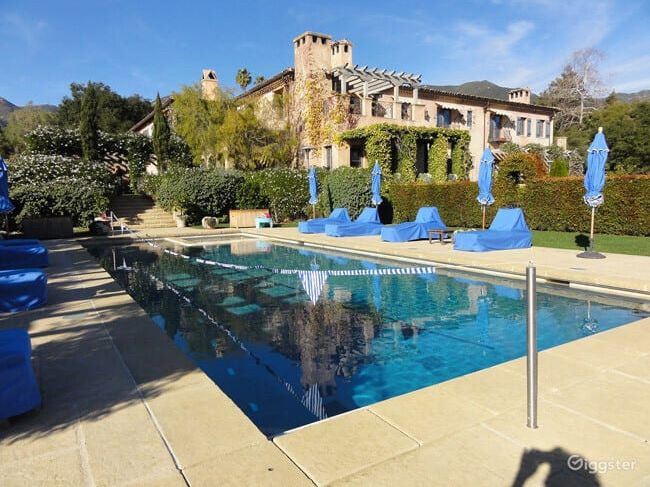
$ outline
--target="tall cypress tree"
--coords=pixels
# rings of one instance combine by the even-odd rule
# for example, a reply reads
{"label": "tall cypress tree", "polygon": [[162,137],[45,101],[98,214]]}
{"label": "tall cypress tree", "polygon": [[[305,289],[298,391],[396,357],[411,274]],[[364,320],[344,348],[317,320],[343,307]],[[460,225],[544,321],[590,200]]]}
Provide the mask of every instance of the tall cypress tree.
{"label": "tall cypress tree", "polygon": [[88,82],[82,100],[80,110],[80,116],[79,129],[83,155],[84,159],[90,161],[99,159],[99,149],[98,116],[98,104],[96,87],[92,82]]}
{"label": "tall cypress tree", "polygon": [[163,112],[161,100],[159,94],[157,94],[154,110],[152,143],[153,149],[158,161],[158,165],[161,170],[166,169],[167,162],[169,157],[171,132],[165,116]]}

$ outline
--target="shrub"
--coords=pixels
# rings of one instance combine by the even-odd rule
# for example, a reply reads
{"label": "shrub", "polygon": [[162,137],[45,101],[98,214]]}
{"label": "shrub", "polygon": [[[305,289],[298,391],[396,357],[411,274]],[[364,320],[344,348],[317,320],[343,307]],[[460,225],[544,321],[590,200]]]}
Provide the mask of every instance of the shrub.
{"label": "shrub", "polygon": [[240,172],[220,169],[186,168],[173,168],[162,175],[152,178],[147,178],[149,186],[155,191],[152,195],[160,206],[168,211],[181,210],[187,215],[189,223],[198,223],[205,216],[224,216],[230,209],[235,207],[239,187],[242,183],[243,177]]}
{"label": "shrub", "polygon": [[269,201],[267,197],[262,194],[261,173],[255,172],[249,172],[245,173],[241,184],[238,189],[237,198],[237,208],[244,209],[248,209],[265,208],[269,206]]}
{"label": "shrub", "polygon": [[[531,229],[578,232],[588,232],[590,224],[590,208],[582,202],[584,190],[582,177],[563,177],[535,179],[529,181],[517,191],[513,203],[524,210],[527,222]],[[389,190],[394,209],[395,223],[414,219],[417,209],[422,206],[437,206],[444,222],[449,226],[476,227],[481,226],[481,210],[475,198],[478,192],[477,184],[473,182],[454,182],[439,184],[393,184]],[[596,231],[600,233],[631,235],[650,235],[650,176],[608,176],[604,191],[605,203],[597,209]],[[504,207],[503,195],[495,185],[495,204],[488,207],[488,222],[493,218],[498,207]]]}
{"label": "shrub", "polygon": [[405,182],[410,182],[415,180],[416,178],[415,170],[417,154],[417,141],[414,133],[410,132],[406,132],[401,137],[399,142],[398,161],[397,171],[401,177],[401,180]]}
{"label": "shrub", "polygon": [[279,221],[304,217],[306,207],[308,206],[309,195],[307,175],[307,171],[287,168],[273,168],[263,170],[259,172],[259,183],[261,191],[261,196],[268,201],[269,208],[275,220]]}
{"label": "shrub", "polygon": [[370,169],[366,169],[345,167],[340,167],[330,172],[326,179],[325,184],[321,191],[319,202],[324,213],[329,213],[333,208],[340,207],[347,208],[351,218],[355,218],[360,214],[364,207],[370,206],[372,196],[370,183],[371,173]]}
{"label": "shrub", "polygon": [[60,216],[69,216],[75,226],[88,226],[98,214],[107,210],[109,203],[109,196],[102,189],[92,185],[77,184],[72,180],[68,182],[58,181],[36,185],[25,185],[12,188],[11,197],[17,208],[16,222],[20,224],[25,218],[33,217],[38,218]]}
{"label": "shrub", "polygon": [[569,162],[567,159],[560,157],[561,158],[554,159],[551,166],[549,174],[551,177],[565,177],[569,175]]}
{"label": "shrub", "polygon": [[20,186],[44,184],[56,181],[86,185],[93,185],[101,188],[107,193],[111,193],[115,187],[113,176],[109,173],[105,165],[99,162],[85,161],[79,158],[54,155],[32,154],[23,154],[12,158],[9,164],[9,182],[11,186]]}

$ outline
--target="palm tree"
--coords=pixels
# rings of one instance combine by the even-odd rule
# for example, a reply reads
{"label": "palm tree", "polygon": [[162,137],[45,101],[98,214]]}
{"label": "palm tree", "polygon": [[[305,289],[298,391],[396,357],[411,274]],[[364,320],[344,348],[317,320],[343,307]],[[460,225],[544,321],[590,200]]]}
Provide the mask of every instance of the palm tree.
{"label": "palm tree", "polygon": [[261,75],[257,75],[255,79],[255,83],[256,85],[265,81],[266,80],[265,76]]}
{"label": "palm tree", "polygon": [[250,72],[245,68],[240,68],[236,75],[236,82],[244,91],[251,82],[252,78]]}

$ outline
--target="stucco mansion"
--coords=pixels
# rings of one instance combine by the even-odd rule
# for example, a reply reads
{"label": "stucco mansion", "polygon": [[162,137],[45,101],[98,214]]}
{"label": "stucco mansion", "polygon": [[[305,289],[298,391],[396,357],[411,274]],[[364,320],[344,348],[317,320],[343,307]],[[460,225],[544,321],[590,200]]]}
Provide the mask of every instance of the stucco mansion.
{"label": "stucco mansion", "polygon": [[[353,61],[353,44],[346,39],[334,41],[329,35],[313,32],[305,32],[293,40],[294,65],[259,83],[238,96],[238,100],[280,108],[264,112],[270,114],[265,118],[268,124],[289,126],[300,136],[299,164],[334,168],[342,166],[366,167],[372,164],[366,154],[364,141],[339,137],[344,132],[378,124],[390,124],[406,127],[439,127],[469,132],[468,157],[472,159],[467,172],[470,180],[477,180],[479,161],[484,148],[489,145],[499,156],[499,147],[507,141],[522,145],[533,143],[547,146],[553,144],[553,116],[557,109],[531,104],[531,91],[526,88],[513,89],[506,100],[443,91],[421,83],[421,75],[357,65]],[[430,145],[425,141],[418,141],[416,165],[416,174],[429,172],[427,153]],[[217,85],[216,72],[203,69],[202,84],[204,94],[209,97]],[[151,134],[152,117],[148,116],[133,127],[134,131]]]}

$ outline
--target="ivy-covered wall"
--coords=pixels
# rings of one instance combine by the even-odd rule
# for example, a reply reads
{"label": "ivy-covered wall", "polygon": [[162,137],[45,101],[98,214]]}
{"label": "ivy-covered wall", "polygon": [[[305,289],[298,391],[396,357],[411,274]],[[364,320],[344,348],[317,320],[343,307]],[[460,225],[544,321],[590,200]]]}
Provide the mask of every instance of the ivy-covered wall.
{"label": "ivy-covered wall", "polygon": [[[469,171],[468,163],[472,160],[466,154],[470,139],[469,132],[462,130],[437,127],[412,127],[386,123],[382,123],[345,131],[338,135],[338,141],[349,142],[363,140],[365,144],[366,157],[371,166],[376,161],[380,163],[384,174],[392,174],[395,167],[402,181],[414,181],[416,176],[417,142],[428,142],[431,146],[429,153],[429,171],[435,174],[434,180],[444,181],[447,177],[447,151],[448,143],[452,143],[452,168],[459,179],[465,179]],[[397,148],[396,161],[393,160],[393,147]],[[441,151],[444,143],[444,155]]]}

